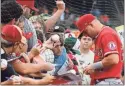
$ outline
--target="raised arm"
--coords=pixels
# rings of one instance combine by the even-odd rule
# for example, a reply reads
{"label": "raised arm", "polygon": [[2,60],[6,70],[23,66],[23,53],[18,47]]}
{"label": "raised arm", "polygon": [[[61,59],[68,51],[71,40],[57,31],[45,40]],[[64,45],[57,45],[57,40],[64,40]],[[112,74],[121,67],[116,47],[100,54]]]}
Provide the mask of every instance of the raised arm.
{"label": "raised arm", "polygon": [[64,12],[65,8],[65,4],[62,0],[58,0],[57,2],[56,0],[57,7],[58,9],[55,14],[53,14],[46,22],[45,20],[46,31],[47,31],[53,27],[59,19],[63,12]]}

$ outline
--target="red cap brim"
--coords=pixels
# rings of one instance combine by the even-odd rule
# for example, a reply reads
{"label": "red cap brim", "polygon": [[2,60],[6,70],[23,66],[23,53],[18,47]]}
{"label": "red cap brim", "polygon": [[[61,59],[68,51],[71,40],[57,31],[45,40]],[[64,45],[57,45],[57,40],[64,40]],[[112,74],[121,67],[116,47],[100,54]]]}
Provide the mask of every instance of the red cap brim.
{"label": "red cap brim", "polygon": [[31,9],[37,12],[40,11],[36,8],[34,7],[31,7]]}
{"label": "red cap brim", "polygon": [[83,29],[78,36],[78,38],[82,35],[85,29]]}

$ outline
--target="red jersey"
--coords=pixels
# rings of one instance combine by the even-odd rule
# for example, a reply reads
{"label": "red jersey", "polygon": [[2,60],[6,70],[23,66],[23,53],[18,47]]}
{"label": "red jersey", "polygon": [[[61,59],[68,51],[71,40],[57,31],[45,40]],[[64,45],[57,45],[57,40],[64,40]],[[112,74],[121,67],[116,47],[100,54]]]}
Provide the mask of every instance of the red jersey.
{"label": "red jersey", "polygon": [[119,55],[119,60],[118,64],[115,65],[109,68],[105,68],[97,70],[95,70],[94,77],[94,79],[98,79],[113,78],[120,78],[121,73],[122,69],[122,64],[121,59],[122,55],[122,51],[121,47],[122,49],[122,44],[120,39],[116,32],[111,28],[107,26],[106,26],[104,27],[103,28],[101,32],[100,32],[95,41],[95,57],[94,62],[97,62],[102,60],[106,56],[110,54],[115,54],[115,53]]}

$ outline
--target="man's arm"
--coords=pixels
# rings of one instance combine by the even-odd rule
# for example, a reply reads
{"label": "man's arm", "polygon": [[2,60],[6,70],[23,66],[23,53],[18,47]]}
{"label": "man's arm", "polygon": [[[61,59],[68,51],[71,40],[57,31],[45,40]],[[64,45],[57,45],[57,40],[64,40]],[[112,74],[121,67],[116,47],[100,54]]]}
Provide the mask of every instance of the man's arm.
{"label": "man's arm", "polygon": [[109,54],[108,56],[104,57],[104,59],[103,60],[89,65],[85,67],[83,72],[86,74],[92,74],[90,73],[94,72],[95,69],[98,69],[110,67],[114,65],[118,64],[119,60],[119,58],[118,54]]}
{"label": "man's arm", "polygon": [[1,82],[1,85],[12,85],[13,84],[11,80],[6,80],[8,81]]}
{"label": "man's arm", "polygon": [[48,75],[49,74],[45,73],[37,72],[39,73],[29,74],[29,76],[36,77],[44,77]]}
{"label": "man's arm", "polygon": [[35,73],[40,71],[43,70],[47,71],[52,70],[53,67],[52,66],[48,66],[48,63],[40,63],[36,64],[30,63],[24,63],[19,60],[15,60],[17,61],[13,61],[12,64],[12,65],[16,72],[20,73],[21,74],[26,74]]}
{"label": "man's arm", "polygon": [[64,12],[65,8],[65,3],[61,0],[61,3],[60,1],[56,1],[57,7],[58,8],[57,12],[50,17],[46,22],[45,20],[46,31],[47,31],[53,27],[59,19],[63,12]]}
{"label": "man's arm", "polygon": [[67,54],[67,56],[69,65],[67,66],[71,69],[73,69],[73,65],[74,65],[72,61],[69,57]]}
{"label": "man's arm", "polygon": [[118,54],[111,54],[107,56],[102,60],[103,67],[109,67],[113,65],[118,64],[119,60],[119,58]]}
{"label": "man's arm", "polygon": [[31,78],[25,77],[21,77],[21,79],[24,85],[25,84],[26,86],[26,84],[33,85],[45,85],[50,84],[53,80],[54,78],[55,80],[54,76],[48,75],[47,75],[42,79],[40,79],[36,80]]}

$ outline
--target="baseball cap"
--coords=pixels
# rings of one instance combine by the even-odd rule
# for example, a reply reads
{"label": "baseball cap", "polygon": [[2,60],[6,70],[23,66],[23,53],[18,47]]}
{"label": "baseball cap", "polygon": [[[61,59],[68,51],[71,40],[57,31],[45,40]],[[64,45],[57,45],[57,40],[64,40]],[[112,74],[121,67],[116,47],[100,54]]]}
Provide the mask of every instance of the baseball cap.
{"label": "baseball cap", "polygon": [[31,17],[28,19],[32,22],[36,22],[38,20],[39,16],[37,15]]}
{"label": "baseball cap", "polygon": [[91,14],[86,14],[82,16],[81,16],[76,23],[76,25],[78,28],[80,32],[79,36],[83,33],[87,26],[95,19],[97,18]]}
{"label": "baseball cap", "polygon": [[13,43],[21,41],[22,37],[22,32],[20,28],[18,26],[14,25],[6,25],[2,28],[1,37],[5,40]]}
{"label": "baseball cap", "polygon": [[35,1],[33,0],[16,0],[19,4],[24,5],[25,5],[31,9],[38,12],[39,10],[38,9],[34,7]]}
{"label": "baseball cap", "polygon": [[64,44],[70,48],[74,48],[73,47],[75,44],[77,40],[77,38],[73,37],[69,37],[71,38],[66,38],[64,42]]}
{"label": "baseball cap", "polygon": [[45,21],[49,19],[51,16],[51,15],[44,13],[43,13],[39,15],[40,17],[41,18]]}

